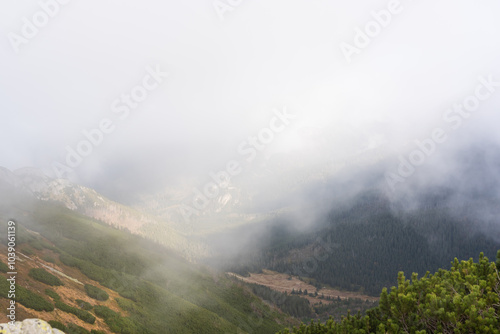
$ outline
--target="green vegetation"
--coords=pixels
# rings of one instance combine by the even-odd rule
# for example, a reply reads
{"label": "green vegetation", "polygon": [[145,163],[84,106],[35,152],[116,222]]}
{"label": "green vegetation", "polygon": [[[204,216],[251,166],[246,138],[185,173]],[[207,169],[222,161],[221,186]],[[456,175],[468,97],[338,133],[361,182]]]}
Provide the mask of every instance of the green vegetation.
{"label": "green vegetation", "polygon": [[[363,333],[413,333],[417,334],[434,333],[500,333],[500,278],[499,274],[500,264],[500,250],[496,262],[491,262],[481,253],[477,264],[472,260],[459,262],[456,257],[450,270],[441,269],[431,276],[428,272],[420,280],[415,272],[412,276],[411,282],[405,278],[403,272],[398,273],[398,285],[389,292],[384,288],[380,296],[380,305],[368,311],[366,316],[357,315],[353,317],[349,314],[339,322],[329,319],[326,324],[312,323],[308,326],[302,325],[298,328],[293,328],[292,333],[308,334]],[[281,334],[291,333],[288,329],[284,329]]]}
{"label": "green vegetation", "polygon": [[[21,286],[16,284],[15,301],[23,305],[28,308],[38,311],[49,311],[49,312],[54,310],[54,305],[43,298],[43,297]],[[7,298],[9,294],[10,284],[3,276],[0,280],[0,297]]]}
{"label": "green vegetation", "polygon": [[5,273],[9,272],[9,268],[8,265],[0,261],[0,272]]}
{"label": "green vegetation", "polygon": [[247,284],[251,289],[253,293],[265,300],[272,303],[278,307],[283,311],[295,317],[300,318],[308,318],[312,317],[312,309],[308,300],[294,295],[288,295],[288,294],[276,291],[264,286],[256,284]]}
{"label": "green vegetation", "polygon": [[[27,232],[27,238],[45,238],[53,244],[52,249],[59,254],[59,260],[65,265],[79,269],[87,277],[120,294],[119,304],[130,316],[108,317],[107,324],[115,331],[121,333],[131,332],[138,333],[206,333],[237,332],[239,327],[243,332],[274,333],[287,324],[296,323],[293,319],[271,308],[248,290],[229,278],[212,271],[205,267],[194,265],[161,246],[143,238],[110,227],[53,204],[45,202],[39,205],[29,205],[36,210],[24,220],[27,227],[40,235]],[[82,309],[62,306],[60,300],[56,306],[70,312]],[[19,231],[24,228],[18,224]]]}
{"label": "green vegetation", "polygon": [[51,274],[44,269],[42,268],[32,268],[29,272],[29,276],[36,280],[51,286],[59,286],[63,285],[62,281],[57,277]]}
{"label": "green vegetation", "polygon": [[59,329],[67,334],[106,334],[103,332],[98,330],[94,330],[88,331],[84,328],[73,323],[68,323],[68,325],[67,326],[58,321],[50,320],[52,321],[48,321],[49,325],[53,328]]}
{"label": "green vegetation", "polygon": [[66,327],[64,324],[58,321],[53,320],[49,320],[51,321],[48,321],[49,325],[53,328],[58,329],[62,331],[66,331],[67,328]]}
{"label": "green vegetation", "polygon": [[61,298],[59,294],[58,294],[54,291],[50,289],[46,289],[45,292],[45,294],[49,296],[55,301],[61,300]]}
{"label": "green vegetation", "polygon": [[89,284],[86,284],[84,287],[86,292],[88,296],[94,299],[101,301],[105,301],[109,299],[109,295],[103,290],[99,288]]}
{"label": "green vegetation", "polygon": [[96,305],[94,309],[94,311],[95,315],[99,317],[105,319],[120,316],[120,314],[112,310],[105,306],[100,305]]}
{"label": "green vegetation", "polygon": [[360,312],[361,315],[365,315],[368,310],[374,308],[379,303],[366,300],[364,301],[360,299],[351,298],[343,299],[337,298],[332,299],[327,299],[326,298],[327,302],[313,305],[313,308],[318,317],[322,321],[326,321],[331,317],[335,320],[340,321],[343,316],[350,312],[356,313]]}
{"label": "green vegetation", "polygon": [[40,251],[44,249],[43,245],[39,239],[34,239],[36,240],[30,241],[29,245],[33,248]]}
{"label": "green vegetation", "polygon": [[[359,291],[376,297],[383,287],[391,286],[396,283],[397,272],[401,271],[423,275],[427,271],[434,272],[441,268],[446,267],[452,258],[467,259],[483,252],[491,258],[495,257],[500,244],[479,231],[474,225],[475,217],[455,217],[448,210],[435,208],[435,200],[430,199],[425,203],[425,207],[415,212],[394,212],[383,197],[373,194],[366,194],[353,200],[354,204],[334,210],[325,221],[299,233],[286,222],[278,222],[270,223],[266,232],[267,240],[255,245],[256,252],[251,257],[247,254],[234,260],[231,265],[225,266],[223,270],[244,274],[248,272],[257,272],[263,268],[303,277],[310,277],[321,283],[344,290]],[[233,240],[249,233],[243,230],[235,230]]]}
{"label": "green vegetation", "polygon": [[42,259],[47,262],[55,264],[56,262],[56,260],[52,257],[48,255],[44,255]]}
{"label": "green vegetation", "polygon": [[54,310],[54,306],[49,302],[39,295],[23,287],[16,285],[16,301],[28,308],[33,309],[37,311],[47,311],[49,312]]}
{"label": "green vegetation", "polygon": [[77,300],[75,301],[80,308],[87,311],[91,310],[93,308],[92,304],[89,303],[85,301],[79,299],[75,299]]}
{"label": "green vegetation", "polygon": [[58,301],[55,302],[55,307],[65,312],[70,313],[75,315],[82,320],[88,323],[93,324],[95,323],[95,317],[87,311],[76,308],[66,304],[58,300]]}
{"label": "green vegetation", "polygon": [[[307,322],[311,319],[316,318],[325,321],[332,317],[336,320],[340,320],[343,315],[347,314],[348,310],[357,311],[364,315],[368,309],[375,307],[377,303],[366,300],[354,299],[349,298],[345,299],[325,297],[320,295],[316,292],[310,293],[306,290],[293,291],[290,295],[282,292],[276,291],[264,286],[256,284],[249,284],[245,284],[250,287],[252,292],[267,302],[274,304],[278,308],[294,317]],[[300,295],[314,296],[325,301],[324,304],[322,301],[311,306],[309,301]]]}
{"label": "green vegetation", "polygon": [[[29,241],[29,245],[33,248],[40,251],[44,249],[55,251],[55,247],[54,247],[49,243],[45,240],[44,240],[39,236],[35,236],[34,238]],[[52,261],[47,261],[50,262]]]}
{"label": "green vegetation", "polygon": [[[16,242],[18,246],[23,246],[22,249],[26,248],[33,244],[37,245],[38,242],[42,243],[41,237],[32,233],[24,226],[20,224],[16,224]],[[9,235],[5,234],[0,234],[0,242],[5,245],[8,242],[7,237]],[[30,248],[27,252],[33,252]],[[0,207],[2,204],[6,205],[0,202]],[[44,244],[48,244],[45,241]],[[20,251],[24,253],[24,250]]]}
{"label": "green vegetation", "polygon": [[89,334],[91,333],[84,328],[73,323],[68,323],[65,333],[68,334]]}
{"label": "green vegetation", "polygon": [[124,333],[122,334],[131,333],[138,333],[140,330],[134,322],[129,318],[123,317],[118,313],[112,310],[105,306],[95,306],[94,311],[97,316],[104,319],[106,323],[110,328],[112,332],[117,333]]}
{"label": "green vegetation", "polygon": [[30,256],[34,255],[34,251],[32,249],[25,247],[22,248],[20,252],[25,255]]}

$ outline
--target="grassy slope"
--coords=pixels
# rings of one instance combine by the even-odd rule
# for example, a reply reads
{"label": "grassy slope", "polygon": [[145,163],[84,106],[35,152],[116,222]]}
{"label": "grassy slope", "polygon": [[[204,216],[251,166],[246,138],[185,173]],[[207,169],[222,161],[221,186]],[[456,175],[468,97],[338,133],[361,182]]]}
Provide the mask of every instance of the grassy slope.
{"label": "grassy slope", "polygon": [[[246,332],[272,333],[279,329],[286,320],[284,315],[271,310],[258,298],[226,277],[202,267],[192,265],[168,251],[143,239],[109,227],[60,207],[44,203],[36,206],[32,213],[23,217],[22,223],[29,229],[39,233],[53,244],[56,251],[60,253],[64,263],[79,269],[89,277],[120,294],[131,319],[148,333],[207,333],[236,332],[238,326]],[[35,240],[26,240],[30,242],[40,242]]]}

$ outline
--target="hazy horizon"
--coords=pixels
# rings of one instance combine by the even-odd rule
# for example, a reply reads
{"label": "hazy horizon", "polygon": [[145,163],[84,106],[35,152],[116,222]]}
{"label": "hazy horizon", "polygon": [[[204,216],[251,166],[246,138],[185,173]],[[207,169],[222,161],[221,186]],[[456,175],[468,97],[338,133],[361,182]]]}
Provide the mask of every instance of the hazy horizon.
{"label": "hazy horizon", "polygon": [[[413,152],[433,138],[440,141],[424,156],[415,155],[417,176],[431,182],[436,172],[455,173],[453,152],[463,152],[469,146],[500,142],[495,123],[500,120],[495,108],[500,100],[500,66],[496,60],[500,54],[500,44],[493,42],[493,32],[498,30],[500,24],[494,15],[500,7],[497,2],[446,1],[442,2],[381,1],[350,4],[333,2],[313,3],[282,1],[274,3],[236,1],[229,5],[223,1],[184,3],[137,2],[103,3],[47,0],[34,4],[6,3],[0,16],[4,38],[0,47],[5,60],[0,66],[1,107],[6,126],[1,134],[1,165],[11,169],[33,166],[54,177],[63,176],[117,198],[125,193],[148,194],[171,188],[202,187],[212,180],[210,174],[225,170],[234,162],[235,182],[272,191],[267,180],[330,177],[340,170],[385,163],[385,173],[393,173],[388,188],[403,184],[397,175],[401,156],[408,160]],[[454,106],[468,103],[467,111]],[[432,171],[418,175],[418,171],[426,168]]]}

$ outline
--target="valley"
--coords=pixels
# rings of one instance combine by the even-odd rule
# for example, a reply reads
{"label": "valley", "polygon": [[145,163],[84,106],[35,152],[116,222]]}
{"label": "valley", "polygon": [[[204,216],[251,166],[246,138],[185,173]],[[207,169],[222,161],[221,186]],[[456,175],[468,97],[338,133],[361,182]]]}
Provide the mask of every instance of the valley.
{"label": "valley", "polygon": [[0,244],[0,334],[500,334],[500,70],[500,45],[492,32],[500,30],[500,1],[273,1],[212,0],[172,1],[88,1],[41,0],[33,1],[0,1],[0,25],[5,38],[0,48]]}
{"label": "valley", "polygon": [[[238,279],[247,283],[259,284],[280,292],[286,292],[290,294],[301,291],[307,291],[308,295],[301,295],[301,297],[307,299],[312,305],[318,303],[328,304],[331,303],[330,299],[358,299],[363,301],[367,300],[373,302],[378,301],[379,298],[354,292],[337,290],[335,289],[322,287],[318,290],[315,286],[305,282],[297,277],[268,270],[263,270],[261,274],[251,273],[249,277],[242,276],[232,273],[227,274],[233,276]],[[324,298],[318,298],[322,296]]]}
{"label": "valley", "polygon": [[[497,230],[492,229],[489,235],[480,232],[474,204],[455,205],[450,199],[452,192],[441,188],[430,189],[413,210],[401,210],[404,199],[395,202],[375,186],[344,197],[335,196],[322,199],[330,202],[326,208],[320,203],[305,202],[295,208],[284,207],[277,210],[239,212],[237,206],[248,200],[242,192],[231,186],[232,195],[221,194],[223,200],[213,202],[224,206],[211,208],[187,227],[171,215],[173,208],[181,204],[168,197],[166,214],[159,217],[154,214],[161,205],[161,199],[153,200],[149,211],[140,205],[133,207],[111,200],[94,190],[67,181],[55,180],[29,169],[12,172],[4,170],[0,182],[0,216],[6,220],[16,216],[21,227],[19,241],[20,285],[23,293],[36,299],[45,309],[19,301],[19,316],[40,318],[67,330],[79,329],[82,334],[99,331],[106,333],[188,333],[200,331],[219,334],[221,327],[230,332],[237,329],[247,333],[272,333],[313,319],[325,322],[331,317],[339,322],[347,312],[367,314],[379,304],[380,291],[385,287],[397,286],[397,272],[416,273],[421,277],[445,267],[455,257],[467,259],[483,252],[491,259],[500,247]],[[65,285],[50,288],[59,296],[57,300],[45,292],[48,288],[30,277],[30,270],[43,269],[62,280]],[[110,296],[108,301],[90,300],[84,289],[85,284],[96,286]],[[348,184],[333,183],[327,188],[346,189]],[[249,314],[260,319],[256,324],[243,319]],[[313,220],[302,221],[308,213],[315,213]],[[169,193],[181,200],[181,190]],[[1,305],[6,306],[7,299],[0,298]],[[475,202],[487,202],[476,196]]]}

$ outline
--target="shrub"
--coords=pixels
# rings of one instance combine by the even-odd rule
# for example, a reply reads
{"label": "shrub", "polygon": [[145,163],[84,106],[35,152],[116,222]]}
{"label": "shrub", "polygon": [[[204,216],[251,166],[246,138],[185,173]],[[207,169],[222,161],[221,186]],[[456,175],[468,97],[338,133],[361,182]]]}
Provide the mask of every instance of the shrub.
{"label": "shrub", "polygon": [[[21,286],[16,285],[16,302],[21,304],[28,308],[38,311],[47,311],[49,312],[54,310],[54,306],[50,302],[46,300],[41,296]],[[9,298],[8,297],[10,286],[9,282],[3,277],[0,280],[0,296],[5,298]]]}
{"label": "shrub", "polygon": [[46,289],[45,292],[45,294],[49,296],[55,301],[60,300],[61,298],[59,294],[58,294],[54,291],[50,289]]}
{"label": "shrub", "polygon": [[94,307],[94,311],[95,315],[101,318],[106,319],[118,316],[120,314],[112,310],[105,306],[97,305]]}
{"label": "shrub", "polygon": [[59,259],[61,262],[67,266],[71,267],[75,267],[79,268],[78,265],[79,260],[67,254],[63,254],[65,253],[61,254],[60,253]]}
{"label": "shrub", "polygon": [[94,324],[96,319],[93,315],[88,312],[84,310],[79,309],[66,304],[60,301],[56,301],[55,306],[57,308],[65,312],[70,313],[75,315],[82,320],[88,323],[93,324]]}
{"label": "shrub", "polygon": [[136,323],[131,319],[127,317],[123,317],[118,313],[112,310],[105,306],[96,305],[94,308],[94,311],[96,315],[104,319],[106,324],[110,327],[111,331],[115,333],[121,333],[125,334],[132,333],[137,333],[139,329]]}
{"label": "shrub", "polygon": [[[285,329],[279,334],[302,333],[320,334],[327,333],[400,333],[404,332],[419,333],[499,333],[500,321],[498,308],[499,298],[497,289],[500,284],[500,279],[496,265],[480,252],[479,260],[476,264],[471,257],[468,261],[459,262],[456,257],[450,270],[439,269],[435,274],[426,273],[423,277],[419,278],[417,273],[413,273],[410,280],[406,278],[403,272],[398,273],[397,286],[393,286],[390,291],[383,287],[380,297],[379,306],[367,311],[364,317],[360,315],[343,317],[339,323],[330,318],[325,325],[313,322],[307,327],[303,324],[291,331]],[[496,260],[500,262],[500,251]]]}
{"label": "shrub", "polygon": [[1,272],[5,273],[9,271],[9,269],[8,265],[0,261],[0,272]]}
{"label": "shrub", "polygon": [[48,321],[49,325],[53,328],[58,329],[65,332],[67,331],[67,327],[65,325],[58,321],[53,320],[49,320],[51,321]]}
{"label": "shrub", "polygon": [[34,268],[29,271],[29,276],[36,280],[51,286],[59,286],[63,285],[62,281],[57,277],[51,274],[44,269],[40,268]]}
{"label": "shrub", "polygon": [[123,298],[116,298],[116,300],[119,306],[122,310],[129,311],[133,311],[135,307],[133,302],[130,300]]}
{"label": "shrub", "polygon": [[124,317],[119,316],[115,317],[109,318],[105,320],[106,323],[109,327],[111,331],[116,333],[125,334],[139,333],[139,328],[134,321],[127,317]]}
{"label": "shrub", "polygon": [[52,257],[47,255],[42,258],[42,259],[47,262],[55,264],[56,260]]}
{"label": "shrub", "polygon": [[76,302],[79,307],[84,310],[90,310],[94,307],[89,303],[88,302],[78,299],[76,299]]}
{"label": "shrub", "polygon": [[21,251],[21,253],[22,253],[29,256],[33,255],[34,253],[31,249],[27,248],[23,248]]}
{"label": "shrub", "polygon": [[64,253],[59,256],[60,261],[64,264],[68,266],[77,268],[85,275],[89,278],[93,280],[97,281],[104,285],[104,282],[109,281],[113,281],[114,277],[111,273],[113,272],[108,269],[105,269],[87,261],[76,258],[68,254]]}
{"label": "shrub", "polygon": [[34,240],[29,243],[31,247],[35,249],[40,251],[44,248],[41,242],[39,242],[41,241],[37,239],[35,240]]}
{"label": "shrub", "polygon": [[94,299],[101,301],[105,301],[109,299],[109,295],[103,290],[99,288],[89,284],[86,284],[84,288],[88,296]]}
{"label": "shrub", "polygon": [[54,305],[39,295],[31,291],[20,286],[16,286],[16,301],[25,306],[26,307],[33,309],[37,311],[47,311],[49,312],[54,310]]}
{"label": "shrub", "polygon": [[65,333],[68,334],[89,334],[91,333],[84,328],[73,323],[68,323],[68,325]]}

